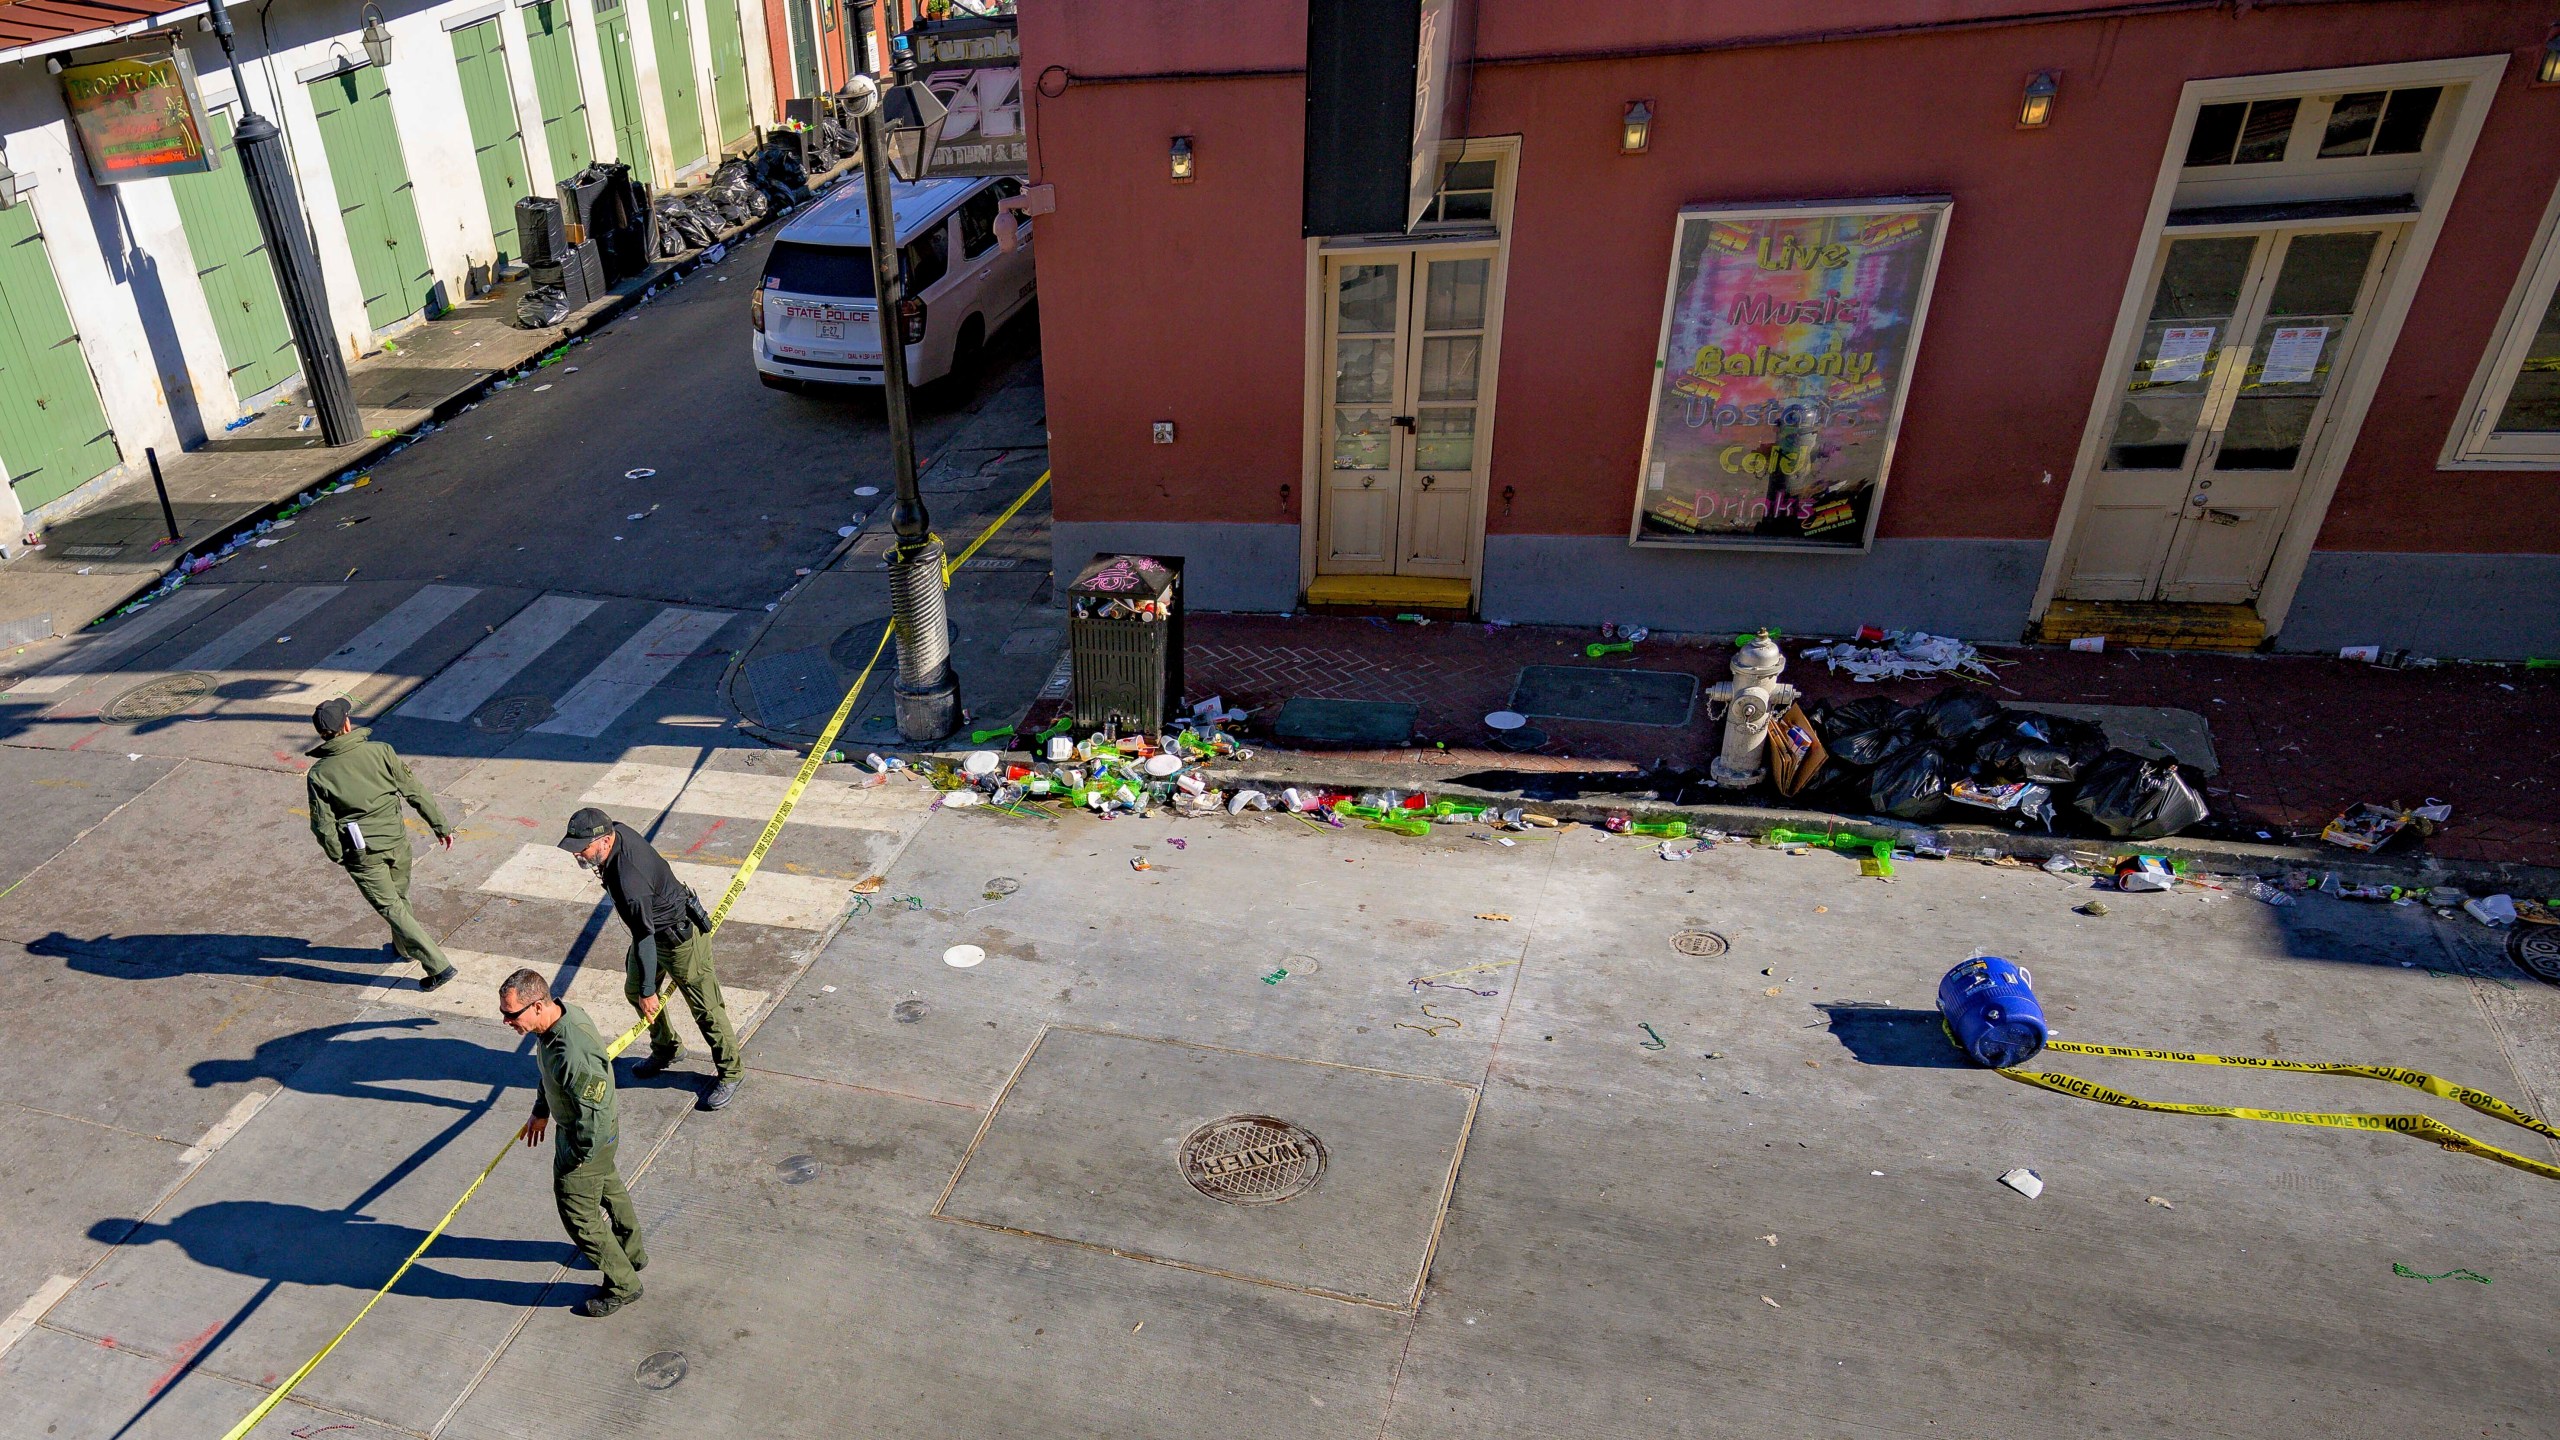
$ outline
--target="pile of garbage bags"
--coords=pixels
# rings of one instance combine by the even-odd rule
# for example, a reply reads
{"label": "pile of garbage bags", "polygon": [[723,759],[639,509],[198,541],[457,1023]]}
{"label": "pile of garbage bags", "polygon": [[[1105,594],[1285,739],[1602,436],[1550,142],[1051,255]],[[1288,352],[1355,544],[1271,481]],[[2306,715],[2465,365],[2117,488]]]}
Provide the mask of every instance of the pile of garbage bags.
{"label": "pile of garbage bags", "polygon": [[517,324],[522,328],[531,329],[555,326],[565,323],[571,308],[564,286],[535,284],[529,286],[517,301],[516,314]]}
{"label": "pile of garbage bags", "polygon": [[2208,817],[2199,775],[2171,760],[2149,758],[2110,746],[2095,722],[2002,707],[1979,690],[1958,685],[1915,707],[1875,696],[1819,703],[1809,716],[1829,758],[1803,795],[1818,801],[1910,821],[1927,821],[1967,809],[2014,815],[2050,831],[2060,828],[2092,830],[2114,838],[2144,840],[2177,834]]}
{"label": "pile of garbage bags", "polygon": [[659,194],[653,204],[656,258],[667,259],[717,243],[723,235],[812,197],[796,147],[771,140],[751,157],[727,159],[704,187],[681,194]]}

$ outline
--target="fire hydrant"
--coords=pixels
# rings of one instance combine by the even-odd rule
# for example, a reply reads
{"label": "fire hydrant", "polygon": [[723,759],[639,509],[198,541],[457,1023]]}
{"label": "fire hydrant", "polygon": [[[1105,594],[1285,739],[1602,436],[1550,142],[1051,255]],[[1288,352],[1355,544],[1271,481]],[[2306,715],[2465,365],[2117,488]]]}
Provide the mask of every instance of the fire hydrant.
{"label": "fire hydrant", "polygon": [[1730,663],[1731,678],[1708,689],[1709,701],[1724,706],[1725,728],[1721,753],[1710,767],[1711,778],[1721,787],[1739,789],[1756,784],[1766,773],[1763,760],[1771,718],[1799,699],[1799,691],[1777,679],[1786,666],[1785,657],[1766,629],[1740,648]]}

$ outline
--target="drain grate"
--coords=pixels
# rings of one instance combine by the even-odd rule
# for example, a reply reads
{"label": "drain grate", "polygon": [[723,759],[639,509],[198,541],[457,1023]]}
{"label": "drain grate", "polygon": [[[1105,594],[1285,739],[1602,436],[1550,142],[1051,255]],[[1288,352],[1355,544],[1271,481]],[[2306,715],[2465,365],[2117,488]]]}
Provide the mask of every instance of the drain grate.
{"label": "drain grate", "polygon": [[1327,1154],[1317,1136],[1293,1123],[1268,1116],[1240,1115],[1215,1120],[1194,1131],[1182,1144],[1178,1160],[1184,1179],[1200,1194],[1229,1204],[1250,1205],[1282,1202],[1306,1193],[1321,1177]]}
{"label": "drain grate", "polygon": [[2522,969],[2549,983],[2560,985],[2560,928],[2520,923],[2510,932],[2509,954]]}
{"label": "drain grate", "polygon": [[539,696],[519,695],[498,698],[482,706],[471,718],[471,727],[483,733],[497,735],[519,733],[552,717],[553,708],[548,700]]}
{"label": "drain grate", "polygon": [[1677,932],[1671,936],[1672,949],[1684,955],[1699,958],[1716,958],[1727,954],[1730,948],[1728,940],[1717,932],[1691,929]]}
{"label": "drain grate", "polygon": [[133,687],[100,709],[101,718],[114,723],[136,723],[167,718],[182,713],[217,687],[217,676],[202,672],[179,672]]}

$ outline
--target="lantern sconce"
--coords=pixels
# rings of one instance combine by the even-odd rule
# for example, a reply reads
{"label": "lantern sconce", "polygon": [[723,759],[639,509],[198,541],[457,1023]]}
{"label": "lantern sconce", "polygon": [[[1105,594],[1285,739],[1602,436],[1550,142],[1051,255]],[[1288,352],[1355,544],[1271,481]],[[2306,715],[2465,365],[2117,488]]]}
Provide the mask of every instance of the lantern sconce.
{"label": "lantern sconce", "polygon": [[2548,33],[2537,66],[2535,84],[2543,86],[2560,85],[2560,23],[2555,23]]}
{"label": "lantern sconce", "polygon": [[1176,184],[1191,184],[1195,177],[1195,163],[1192,136],[1180,135],[1172,138],[1170,145],[1169,160],[1170,181]]}
{"label": "lantern sconce", "polygon": [[377,8],[369,3],[362,8],[366,20],[359,37],[362,49],[372,64],[377,67],[387,67],[391,57],[392,39]]}
{"label": "lantern sconce", "polygon": [[2058,92],[2058,71],[2039,71],[2030,77],[2024,89],[2017,124],[2019,129],[2041,129],[2049,124]]}
{"label": "lantern sconce", "polygon": [[1649,101],[1639,100],[1627,103],[1624,114],[1619,148],[1622,155],[1634,155],[1646,153],[1649,148],[1653,108]]}
{"label": "lantern sconce", "polygon": [[18,175],[7,163],[5,157],[0,157],[0,211],[11,209],[21,202],[24,195],[24,186]]}

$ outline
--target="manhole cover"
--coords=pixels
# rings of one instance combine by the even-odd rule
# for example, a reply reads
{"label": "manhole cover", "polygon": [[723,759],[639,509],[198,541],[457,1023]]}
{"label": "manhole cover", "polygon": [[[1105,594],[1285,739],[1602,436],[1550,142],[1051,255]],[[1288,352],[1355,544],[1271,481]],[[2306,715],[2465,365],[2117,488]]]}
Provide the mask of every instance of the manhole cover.
{"label": "manhole cover", "polygon": [[1327,1155],[1319,1139],[1305,1129],[1274,1117],[1246,1115],[1222,1118],[1196,1129],[1181,1145],[1178,1163],[1187,1182],[1202,1195],[1230,1204],[1264,1204],[1290,1200],[1312,1188],[1323,1171]]}
{"label": "manhole cover", "polygon": [[1681,954],[1701,958],[1716,958],[1729,952],[1729,943],[1726,938],[1714,932],[1694,929],[1677,932],[1671,937],[1672,947]]}
{"label": "manhole cover", "polygon": [[102,708],[100,717],[111,722],[126,723],[163,719],[183,712],[216,688],[217,676],[201,672],[179,672],[143,684],[125,692]]}
{"label": "manhole cover", "polygon": [[652,1354],[641,1361],[636,1370],[636,1379],[644,1388],[660,1391],[670,1389],[684,1378],[688,1370],[688,1363],[684,1353],[675,1351],[665,1351]]}
{"label": "manhole cover", "polygon": [[498,698],[485,704],[473,715],[470,723],[476,729],[487,734],[514,734],[541,723],[552,716],[553,708],[547,700],[539,696],[519,695]]}
{"label": "manhole cover", "polygon": [[785,1184],[796,1185],[803,1184],[814,1178],[820,1171],[820,1163],[813,1155],[802,1154],[789,1157],[777,1163],[776,1169]]}
{"label": "manhole cover", "polygon": [[2509,952],[2518,965],[2545,982],[2560,985],[2560,927],[2520,924],[2510,933]]}

